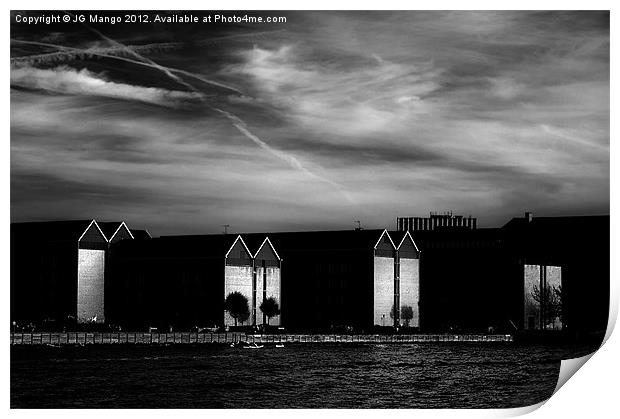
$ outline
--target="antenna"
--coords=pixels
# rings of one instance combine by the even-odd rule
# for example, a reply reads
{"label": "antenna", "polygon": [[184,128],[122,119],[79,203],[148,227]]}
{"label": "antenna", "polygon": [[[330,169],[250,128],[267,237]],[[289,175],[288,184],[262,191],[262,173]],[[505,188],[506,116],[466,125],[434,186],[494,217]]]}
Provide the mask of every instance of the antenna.
{"label": "antenna", "polygon": [[222,225],[224,228],[224,234],[228,234],[228,228],[231,226],[228,224]]}
{"label": "antenna", "polygon": [[353,221],[357,224],[357,228],[356,226],[355,230],[362,230],[361,221],[357,220]]}

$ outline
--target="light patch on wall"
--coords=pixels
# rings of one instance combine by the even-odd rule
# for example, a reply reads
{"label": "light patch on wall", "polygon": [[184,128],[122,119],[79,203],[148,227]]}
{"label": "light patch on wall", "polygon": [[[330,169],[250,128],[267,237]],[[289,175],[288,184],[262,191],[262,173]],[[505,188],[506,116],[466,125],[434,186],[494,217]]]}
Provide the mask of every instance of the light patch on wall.
{"label": "light patch on wall", "polygon": [[104,280],[105,250],[99,250],[79,249],[78,258],[78,276],[77,317],[78,323],[102,323],[105,321],[104,312]]}

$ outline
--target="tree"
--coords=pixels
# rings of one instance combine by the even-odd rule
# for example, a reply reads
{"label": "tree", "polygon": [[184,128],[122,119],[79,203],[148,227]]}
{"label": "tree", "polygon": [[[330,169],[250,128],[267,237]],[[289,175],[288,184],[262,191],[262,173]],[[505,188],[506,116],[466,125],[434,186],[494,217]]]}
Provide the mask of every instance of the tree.
{"label": "tree", "polygon": [[539,304],[543,328],[546,328],[547,324],[554,323],[556,318],[559,318],[562,322],[562,285],[556,286],[547,285],[542,289],[536,285],[533,286],[531,294],[533,300]]}
{"label": "tree", "polygon": [[413,318],[414,316],[413,309],[411,306],[407,305],[403,305],[402,307],[401,305],[401,319],[404,320],[406,328],[407,327],[409,327],[410,322]]}
{"label": "tree", "polygon": [[[405,326],[409,327],[409,323],[412,318],[413,320],[413,308],[410,306],[406,305],[402,305],[400,309],[400,313],[399,314],[400,320],[402,320],[405,322]],[[395,315],[394,310],[394,306],[393,304],[390,313],[390,318],[394,319]]]}
{"label": "tree", "polygon": [[280,314],[280,310],[279,305],[274,297],[269,297],[262,302],[259,308],[264,314],[267,318],[267,326],[271,318]]}
{"label": "tree", "polygon": [[231,293],[226,297],[224,305],[225,310],[229,312],[230,316],[235,320],[235,326],[237,326],[239,320],[242,323],[249,319],[250,315],[249,309],[248,300],[242,293],[236,291]]}

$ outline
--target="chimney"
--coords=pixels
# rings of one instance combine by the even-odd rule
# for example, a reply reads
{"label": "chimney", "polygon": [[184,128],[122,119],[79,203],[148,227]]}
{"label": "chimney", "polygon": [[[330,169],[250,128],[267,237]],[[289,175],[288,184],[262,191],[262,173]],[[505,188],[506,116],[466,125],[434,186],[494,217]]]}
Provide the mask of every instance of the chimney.
{"label": "chimney", "polygon": [[531,222],[533,217],[531,212],[525,212],[525,217],[524,217],[529,224]]}

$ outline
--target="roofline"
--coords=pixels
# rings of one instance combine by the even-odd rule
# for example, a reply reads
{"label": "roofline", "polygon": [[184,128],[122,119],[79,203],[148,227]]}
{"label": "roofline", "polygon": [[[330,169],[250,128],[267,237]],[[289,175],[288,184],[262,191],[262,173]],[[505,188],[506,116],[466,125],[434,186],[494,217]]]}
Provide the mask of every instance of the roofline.
{"label": "roofline", "polygon": [[420,253],[420,251],[415,242],[409,231],[406,231],[406,234],[404,235],[397,248],[397,251],[401,247],[406,237],[409,236],[417,252]]}
{"label": "roofline", "polygon": [[236,244],[238,240],[240,240],[248,254],[253,258],[253,256],[241,236],[242,235],[237,235],[237,238],[236,238],[227,252],[224,257],[227,258],[229,254],[232,250]]}
{"label": "roofline", "polygon": [[377,247],[383,236],[383,235],[387,234],[388,238],[390,241],[394,249],[398,249],[397,248],[394,244],[394,243],[387,230],[388,229],[383,229],[383,231],[379,237],[373,248],[374,249],[376,250]]}
{"label": "roofline", "polygon": [[269,239],[267,235],[259,247],[255,254],[254,254],[253,258],[254,260],[262,248],[265,244],[265,243],[269,243],[269,245],[274,253],[280,262],[282,260],[277,252],[275,248]]}
{"label": "roofline", "polygon": [[127,226],[123,220],[116,230],[113,234],[109,240],[110,243],[123,225],[127,231],[132,239],[134,239],[133,235],[130,230]]}
{"label": "roofline", "polygon": [[93,223],[94,223],[97,228],[99,232],[107,243],[109,243],[109,241],[104,234],[101,229],[96,222],[95,219],[92,219],[92,220],[82,234],[78,239],[78,242],[80,242],[85,234],[90,228]]}

